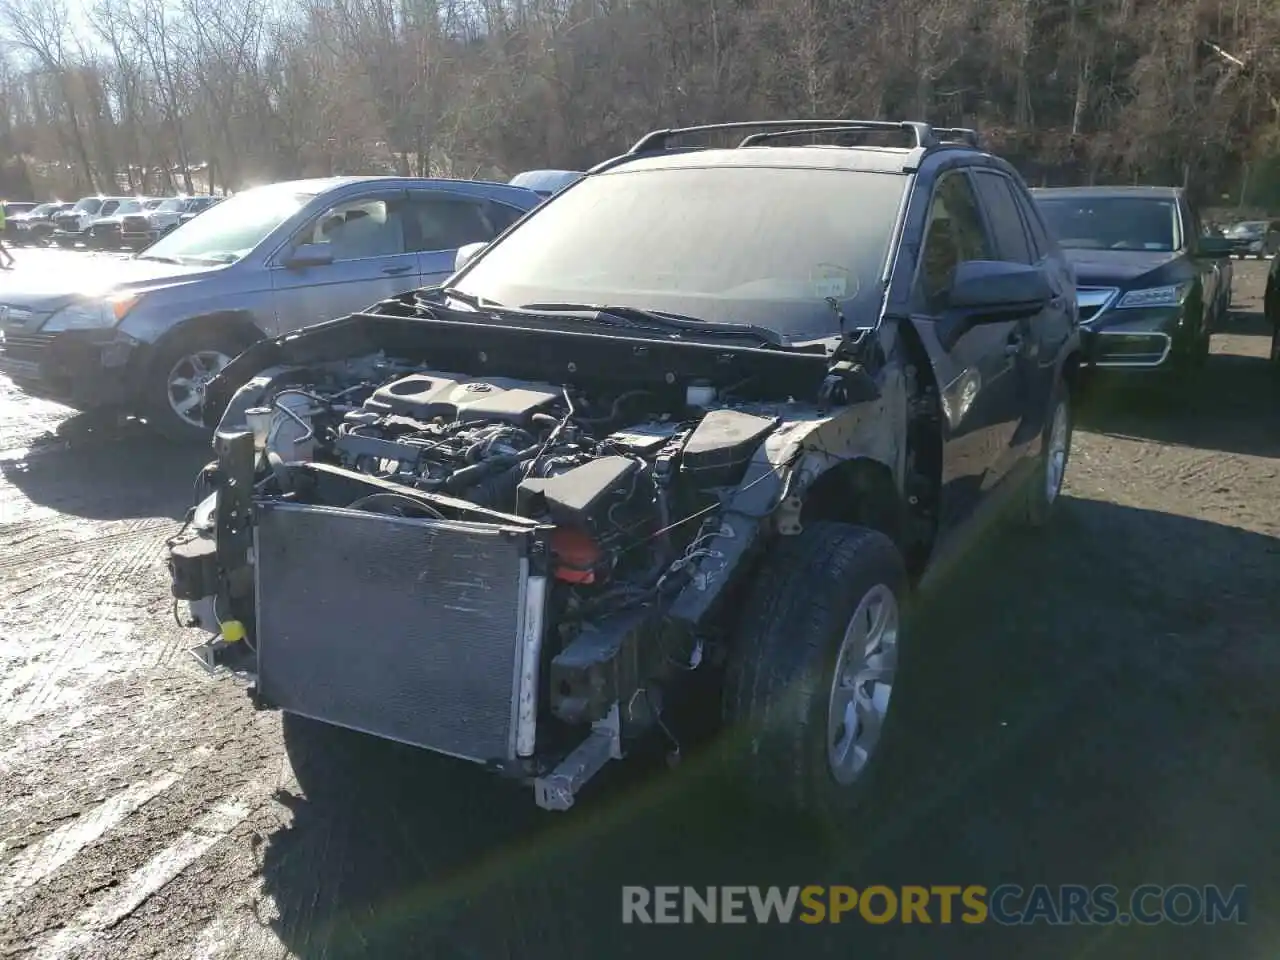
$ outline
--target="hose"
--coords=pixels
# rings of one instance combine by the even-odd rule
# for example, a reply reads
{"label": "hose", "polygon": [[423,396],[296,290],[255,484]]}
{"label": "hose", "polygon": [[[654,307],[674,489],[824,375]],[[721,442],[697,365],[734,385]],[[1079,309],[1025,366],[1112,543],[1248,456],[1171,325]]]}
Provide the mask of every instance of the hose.
{"label": "hose", "polygon": [[522,463],[536,456],[541,449],[537,444],[515,453],[496,456],[456,471],[445,483],[445,488],[451,492],[458,492],[476,484],[485,478],[505,468]]}
{"label": "hose", "polygon": [[484,478],[468,490],[468,499],[480,506],[495,508],[514,503],[519,485],[523,478],[523,463],[517,463],[501,473]]}
{"label": "hose", "polygon": [[359,498],[348,505],[348,509],[360,510],[369,509],[371,504],[386,502],[404,504],[437,519],[444,519],[444,515],[432,507],[413,497],[388,491],[375,493]]}

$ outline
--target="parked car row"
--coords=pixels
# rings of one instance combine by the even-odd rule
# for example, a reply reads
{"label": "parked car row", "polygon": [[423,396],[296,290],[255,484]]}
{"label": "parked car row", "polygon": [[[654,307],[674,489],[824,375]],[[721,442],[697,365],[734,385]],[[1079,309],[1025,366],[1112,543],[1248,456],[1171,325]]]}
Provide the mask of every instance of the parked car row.
{"label": "parked car row", "polygon": [[[17,246],[52,244],[68,248],[83,246],[94,249],[142,249],[217,202],[220,198],[209,196],[178,196],[166,198],[93,196],[83,198],[75,203],[53,202],[38,204],[6,204],[5,240]],[[27,209],[14,211],[25,205]]]}

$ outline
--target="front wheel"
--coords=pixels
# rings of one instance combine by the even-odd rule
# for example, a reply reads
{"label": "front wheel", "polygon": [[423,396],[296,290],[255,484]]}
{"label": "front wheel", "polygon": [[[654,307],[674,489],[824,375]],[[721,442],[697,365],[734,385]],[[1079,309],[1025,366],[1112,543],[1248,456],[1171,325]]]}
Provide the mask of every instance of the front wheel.
{"label": "front wheel", "polygon": [[161,344],[152,360],[144,401],[145,413],[149,424],[165,437],[177,441],[200,440],[208,437],[210,430],[204,425],[205,393],[208,383],[235,357],[250,345],[238,332],[205,329],[176,334]]}
{"label": "front wheel", "polygon": [[744,614],[726,671],[722,709],[732,769],[759,803],[809,815],[829,823],[849,814],[866,795],[870,776],[880,768],[887,736],[892,734],[890,707],[903,646],[902,607],[907,588],[906,566],[894,542],[874,529],[821,521],[807,526],[801,534],[781,539],[766,560]]}

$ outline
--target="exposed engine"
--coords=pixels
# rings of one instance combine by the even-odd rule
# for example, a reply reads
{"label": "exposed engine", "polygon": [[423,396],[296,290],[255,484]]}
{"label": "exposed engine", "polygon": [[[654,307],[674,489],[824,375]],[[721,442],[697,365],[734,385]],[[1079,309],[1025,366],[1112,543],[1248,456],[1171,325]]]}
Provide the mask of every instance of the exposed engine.
{"label": "exposed engine", "polygon": [[[770,524],[785,533],[799,521],[790,485],[802,472],[803,436],[827,423],[823,408],[848,403],[844,377],[821,352],[710,352],[685,344],[594,342],[567,356],[488,353],[532,331],[494,327],[457,348],[427,320],[385,327],[377,352],[359,353],[321,331],[299,336],[304,343],[242,384],[226,404],[189,530],[170,541],[169,561],[174,599],[188,602],[191,624],[215,636],[192,651],[212,670],[223,666],[252,677],[254,704],[476,761],[533,784],[541,807],[566,810],[589,777],[647,732],[657,731],[678,756],[680,743],[662,718],[689,674],[723,659],[725,634]],[[468,370],[520,370],[520,379],[449,372],[397,357],[425,357]],[[567,371],[567,385],[537,379],[555,368]],[[347,329],[358,343],[375,339],[358,322]],[[429,353],[422,343],[438,334],[442,341]],[[818,394],[818,404],[793,399]]]}
{"label": "exposed engine", "polygon": [[[386,380],[324,387],[287,385],[270,391],[264,401],[244,411],[258,458],[257,496],[298,496],[305,502],[413,517],[491,520],[503,515],[526,518],[555,527],[549,539],[554,580],[570,590],[558,614],[570,621],[622,607],[653,594],[666,574],[686,567],[697,544],[698,522],[717,504],[714,487],[736,483],[761,440],[776,425],[776,417],[725,406],[711,387],[694,384],[685,390],[684,403],[667,410],[652,391],[634,389],[601,398],[550,384],[417,370]],[[337,466],[320,485],[297,469],[302,463]],[[353,474],[370,480],[368,488],[337,481]]]}

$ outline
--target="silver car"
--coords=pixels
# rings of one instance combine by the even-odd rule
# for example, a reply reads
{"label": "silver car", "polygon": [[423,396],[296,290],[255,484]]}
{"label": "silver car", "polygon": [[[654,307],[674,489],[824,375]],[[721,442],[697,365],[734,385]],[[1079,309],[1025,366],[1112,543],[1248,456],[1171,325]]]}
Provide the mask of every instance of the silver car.
{"label": "silver car", "polygon": [[537,192],[510,185],[476,181],[367,177],[294,181],[253,188],[220,202],[132,258],[82,261],[74,278],[39,276],[27,287],[20,272],[0,292],[0,370],[30,392],[83,408],[119,406],[144,415],[160,432],[175,438],[206,436],[202,421],[204,386],[226,363],[253,342],[355,312],[384,299],[444,280],[453,272],[457,248],[491,240],[542,201]]}

